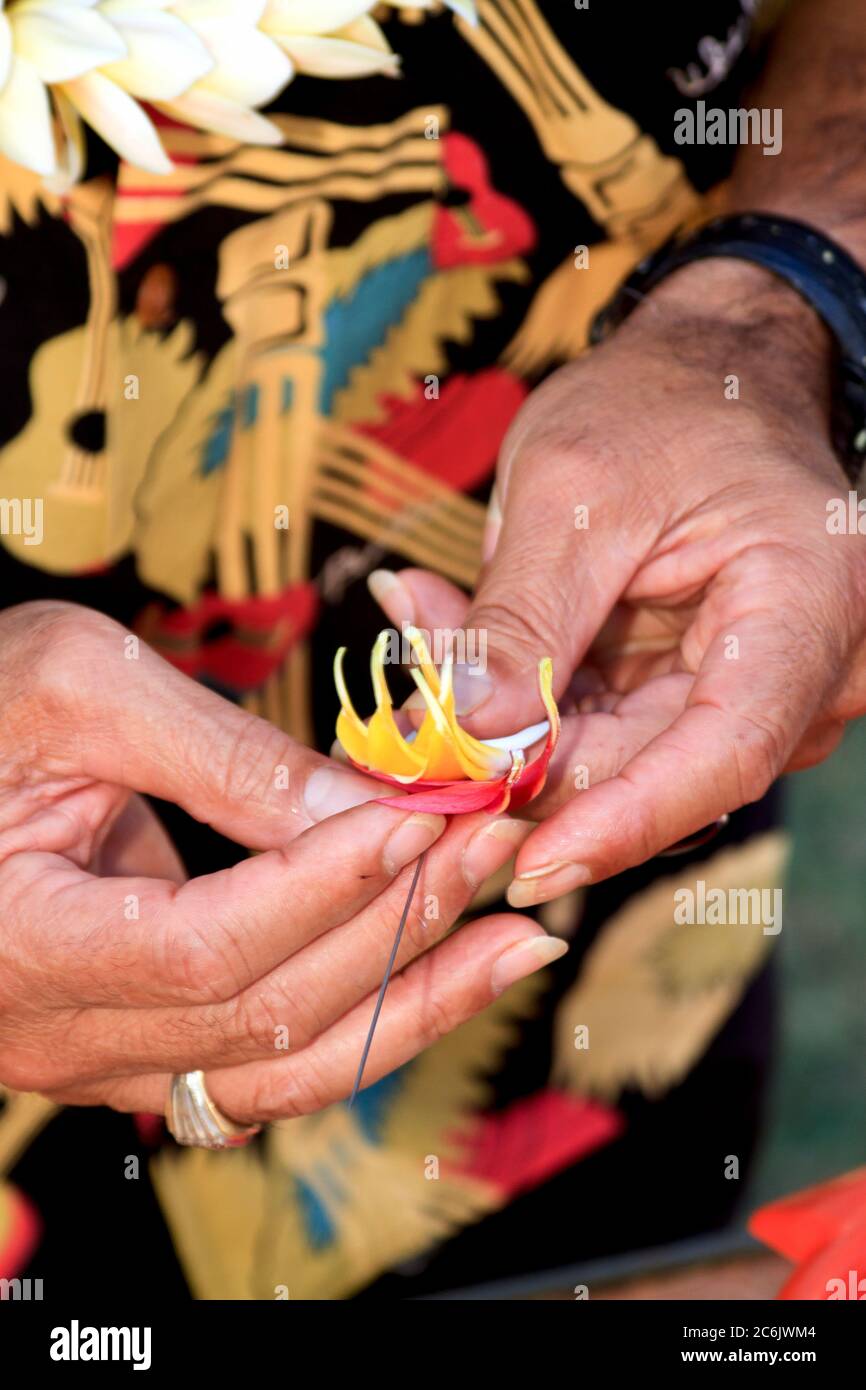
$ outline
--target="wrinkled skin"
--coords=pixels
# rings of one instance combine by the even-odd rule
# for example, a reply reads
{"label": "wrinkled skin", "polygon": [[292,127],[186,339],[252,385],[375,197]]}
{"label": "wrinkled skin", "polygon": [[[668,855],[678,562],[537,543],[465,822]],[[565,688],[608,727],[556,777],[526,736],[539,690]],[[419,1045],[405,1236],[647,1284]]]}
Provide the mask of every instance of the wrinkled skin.
{"label": "wrinkled skin", "polygon": [[[527,828],[505,817],[468,816],[453,823],[372,804],[382,786],[325,759],[182,676],[107,617],[72,605],[33,602],[0,613],[0,1082],[74,1104],[106,1103],[122,1110],[164,1111],[171,1072],[205,1069],[211,1095],[231,1118],[251,1123],[310,1112],[349,1094],[417,854],[430,849],[365,1077],[369,1084],[487,1005],[503,989],[567,949],[526,917],[504,913],[471,923],[444,940],[484,879],[511,859]],[[175,802],[195,817],[259,853],[226,870],[188,881],[176,851],[141,792]],[[438,901],[438,916],[421,915],[432,894]]]}
{"label": "wrinkled skin", "polygon": [[[540,654],[554,658],[555,689],[566,713],[563,735],[547,791],[529,812],[543,820],[521,850],[508,900],[524,907],[638,864],[734,809],[761,797],[781,772],[819,762],[837,745],[846,722],[866,710],[866,537],[828,532],[827,500],[846,497],[850,486],[828,440],[829,343],[817,319],[793,292],[759,268],[733,262],[714,262],[672,275],[604,345],[552,375],[526,402],[504,442],[487,533],[487,562],[472,602],[440,578],[413,569],[370,585],[394,622],[413,621],[424,627],[465,625],[488,637],[488,671],[460,683],[465,727],[483,738],[519,728],[540,718],[532,674]],[[726,378],[739,378],[739,399],[726,399]],[[577,507],[588,507],[588,527],[574,527]],[[575,776],[582,766],[588,770],[588,788]]]}

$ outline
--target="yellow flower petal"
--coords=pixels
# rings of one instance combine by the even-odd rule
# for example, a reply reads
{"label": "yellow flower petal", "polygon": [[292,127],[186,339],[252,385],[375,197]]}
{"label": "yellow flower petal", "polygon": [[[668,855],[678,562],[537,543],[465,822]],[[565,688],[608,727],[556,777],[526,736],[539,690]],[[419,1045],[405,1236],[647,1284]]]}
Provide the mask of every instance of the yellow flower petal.
{"label": "yellow flower petal", "polygon": [[510,763],[509,755],[491,748],[462,729],[457,720],[452,681],[453,660],[450,653],[443,666],[440,684],[439,701],[448,721],[457,754],[464,769],[465,775],[476,780],[488,778],[506,771]]}
{"label": "yellow flower petal", "polygon": [[[397,724],[384,668],[392,634],[387,630],[379,634],[370,662],[376,709],[367,726],[360,719],[352,705],[343,674],[344,647],[335,656],[334,678],[341,705],[336,734],[348,756],[364,767],[406,783],[423,782],[494,781],[515,768],[515,759],[522,764],[523,754],[490,747],[460,729],[454,710],[451,655],[443,664],[441,677],[432,663],[424,637],[417,628],[404,628],[418,662],[410,671],[428,709],[413,742],[405,739]],[[552,717],[558,718],[554,704]]]}
{"label": "yellow flower petal", "polygon": [[402,780],[413,781],[424,775],[429,775],[424,756],[406,742],[395,721],[392,702],[384,672],[384,659],[389,643],[389,633],[382,632],[374,645],[371,661],[371,670],[376,706],[367,728],[367,750],[368,766],[388,773]]}
{"label": "yellow flower petal", "polygon": [[338,716],[336,727],[336,736],[341,746],[350,759],[360,766],[366,768],[371,766],[368,757],[368,741],[365,727],[363,738],[359,736],[353,722],[347,715],[345,710],[341,710]]}
{"label": "yellow flower petal", "polygon": [[[452,661],[450,654],[443,666],[442,680],[433,665],[423,634],[415,627],[406,627],[406,634],[418,662],[424,682],[429,689],[444,720],[444,727],[451,745],[453,757],[460,769],[460,775],[476,780],[486,780],[502,773],[509,765],[509,759],[499,751],[490,748],[464,731],[457,722],[451,678]],[[426,749],[426,740],[433,734],[422,726],[418,738]],[[423,695],[425,690],[412,672]],[[428,771],[427,776],[435,775]]]}
{"label": "yellow flower petal", "polygon": [[356,762],[364,766],[369,766],[367,728],[354,709],[346,684],[343,667],[346,649],[342,647],[337,650],[334,662],[334,679],[341,706],[337,722],[336,735],[345,752]]}
{"label": "yellow flower petal", "polygon": [[[416,753],[424,759],[425,767],[424,776],[426,780],[446,781],[461,780],[468,775],[464,770],[459,756],[455,748],[448,721],[420,667],[412,667],[410,672],[427,705],[427,713],[413,744]],[[485,780],[479,776],[472,780]]]}
{"label": "yellow flower petal", "polygon": [[550,724],[550,735],[554,743],[558,740],[561,724],[558,706],[553,694],[553,666],[551,658],[546,657],[539,660],[538,675],[538,687]]}
{"label": "yellow flower petal", "polygon": [[439,677],[430,655],[425,638],[419,629],[411,625],[406,625],[404,631],[421,670],[427,683],[437,700],[440,693]]}
{"label": "yellow flower petal", "polygon": [[346,682],[343,667],[347,648],[343,646],[338,649],[334,661],[334,674],[335,684],[341,704],[341,709],[360,737],[366,738],[367,732],[366,726],[357,714],[353,706]]}

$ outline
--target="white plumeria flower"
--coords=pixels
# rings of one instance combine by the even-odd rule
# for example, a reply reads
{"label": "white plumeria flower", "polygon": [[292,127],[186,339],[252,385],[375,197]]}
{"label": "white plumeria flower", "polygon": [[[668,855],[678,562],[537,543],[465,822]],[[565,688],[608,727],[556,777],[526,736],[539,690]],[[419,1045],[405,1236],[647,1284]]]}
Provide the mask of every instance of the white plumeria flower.
{"label": "white plumeria flower", "polygon": [[261,26],[290,57],[299,72],[321,77],[359,77],[381,72],[396,71],[400,60],[392,51],[380,27],[368,14],[376,0],[267,0]]}
{"label": "white plumeria flower", "polygon": [[[298,71],[310,75],[329,78],[369,76],[378,73],[396,73],[400,58],[392,51],[382,30],[369,14],[377,0],[268,0],[261,26],[263,30],[276,40],[293,61]],[[451,9],[473,23],[478,22],[474,0],[445,0]],[[431,9],[435,0],[387,0],[392,8]]]}
{"label": "white plumeria flower", "polygon": [[[215,62],[200,36],[174,13],[170,0],[95,0],[73,0],[73,5],[92,4],[97,15],[111,27],[119,43],[119,53],[113,61],[99,64],[83,75],[60,85],[61,92],[85,121],[127,161],[155,173],[170,173],[172,166],[162,146],[158,132],[138,100],[154,102],[171,100],[182,95],[189,87],[213,68]],[[53,8],[67,10],[70,0],[53,0]],[[46,0],[24,0],[25,4],[45,4]]]}
{"label": "white plumeria flower", "polygon": [[[0,0],[0,154],[52,180],[55,189],[65,188],[81,174],[84,160],[83,120],[128,162],[159,175],[172,169],[155,126],[140,103],[148,102],[180,121],[248,143],[280,144],[280,129],[256,109],[273,100],[298,71],[321,77],[356,77],[397,71],[399,61],[370,13],[377,0],[4,0]],[[474,0],[445,0],[455,12],[474,20]],[[429,7],[433,0],[388,0],[393,7]]]}
{"label": "white plumeria flower", "polygon": [[18,0],[0,13],[0,153],[40,174],[53,174],[57,164],[51,101],[47,89],[49,84],[74,81],[101,64],[123,56],[125,48],[118,34],[94,9],[92,0],[73,0],[63,4],[50,0]]}
{"label": "white plumeria flower", "polygon": [[277,127],[252,108],[269,103],[292,80],[294,69],[290,59],[260,27],[268,0],[174,0],[171,11],[202,39],[213,60],[209,72],[182,94],[160,104],[167,113],[188,124],[217,132],[248,143],[280,144],[283,137]]}

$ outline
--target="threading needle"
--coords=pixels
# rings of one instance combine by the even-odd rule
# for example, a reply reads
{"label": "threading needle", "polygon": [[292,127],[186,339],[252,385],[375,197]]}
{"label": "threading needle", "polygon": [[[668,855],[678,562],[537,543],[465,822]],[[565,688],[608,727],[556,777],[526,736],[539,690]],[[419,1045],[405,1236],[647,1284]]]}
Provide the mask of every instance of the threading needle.
{"label": "threading needle", "polygon": [[368,1056],[386,992],[393,969],[402,936],[426,855],[426,850],[419,857],[397,931],[378,996],[353,1088],[348,1104],[351,1109],[359,1092]]}

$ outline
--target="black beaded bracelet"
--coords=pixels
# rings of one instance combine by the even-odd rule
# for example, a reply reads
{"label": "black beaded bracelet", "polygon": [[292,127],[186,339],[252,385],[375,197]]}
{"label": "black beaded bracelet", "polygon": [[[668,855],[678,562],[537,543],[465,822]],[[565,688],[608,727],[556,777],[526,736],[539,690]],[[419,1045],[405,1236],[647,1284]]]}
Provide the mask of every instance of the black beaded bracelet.
{"label": "black beaded bracelet", "polygon": [[674,237],[639,265],[595,318],[589,339],[597,343],[619,325],[654,287],[673,271],[700,259],[729,256],[753,262],[778,275],[796,290],[830,329],[837,347],[832,440],[852,480],[858,477],[866,460],[866,274],[840,245],[804,223],[768,214],[750,213],[714,219],[692,234]]}

